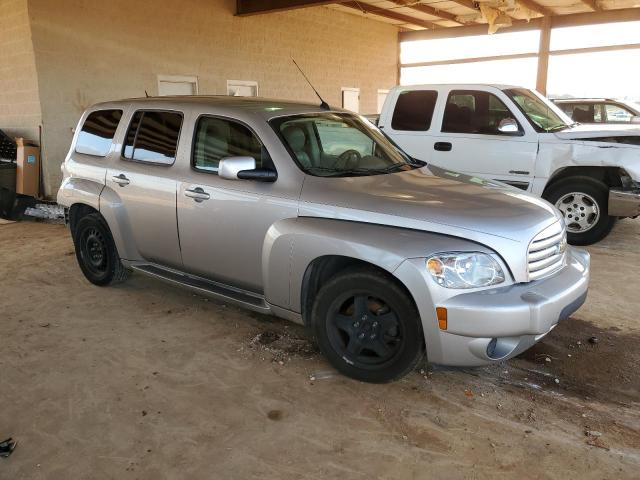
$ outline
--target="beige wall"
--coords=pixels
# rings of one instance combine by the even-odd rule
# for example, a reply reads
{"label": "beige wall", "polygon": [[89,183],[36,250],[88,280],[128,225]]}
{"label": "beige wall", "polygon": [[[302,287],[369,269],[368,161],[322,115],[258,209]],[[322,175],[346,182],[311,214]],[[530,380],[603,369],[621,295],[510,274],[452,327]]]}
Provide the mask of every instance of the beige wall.
{"label": "beige wall", "polygon": [[320,7],[242,18],[234,17],[235,0],[113,0],[106,2],[71,0],[29,0],[42,106],[44,130],[45,182],[48,194],[54,193],[60,180],[59,166],[67,152],[74,127],[82,111],[92,103],[106,100],[157,93],[157,75],[195,75],[199,79],[199,94],[226,94],[226,80],[253,80],[259,82],[260,96],[315,101],[315,97],[289,59],[293,55],[330,104],[341,106],[341,87],[359,87],[361,91],[361,113],[376,113],[377,89],[388,88],[396,84],[397,66],[397,29],[393,26]]}
{"label": "beige wall", "polygon": [[31,35],[27,5],[27,0],[0,0],[0,128],[11,136],[38,140],[41,116],[35,60],[32,46]]}

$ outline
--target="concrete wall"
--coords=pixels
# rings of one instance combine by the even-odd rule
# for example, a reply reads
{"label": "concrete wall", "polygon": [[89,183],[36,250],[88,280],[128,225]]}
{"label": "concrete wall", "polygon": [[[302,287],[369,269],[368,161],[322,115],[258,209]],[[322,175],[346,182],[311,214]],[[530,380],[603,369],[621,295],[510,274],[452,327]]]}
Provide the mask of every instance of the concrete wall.
{"label": "concrete wall", "polygon": [[259,82],[259,96],[315,101],[315,96],[290,61],[290,55],[295,58],[330,104],[341,105],[341,87],[359,87],[361,91],[361,113],[376,113],[377,89],[392,87],[397,82],[397,29],[393,26],[320,7],[242,18],[234,16],[235,0],[113,0],[106,2],[79,0],[29,0],[44,125],[44,169],[47,194],[54,194],[60,179],[59,167],[68,150],[73,128],[83,110],[92,103],[106,100],[157,93],[157,75],[193,75],[198,77],[200,94],[226,94],[226,80],[251,80]]}
{"label": "concrete wall", "polygon": [[41,115],[38,86],[27,4],[27,0],[0,0],[0,128],[10,136],[27,138],[33,140],[38,140]]}

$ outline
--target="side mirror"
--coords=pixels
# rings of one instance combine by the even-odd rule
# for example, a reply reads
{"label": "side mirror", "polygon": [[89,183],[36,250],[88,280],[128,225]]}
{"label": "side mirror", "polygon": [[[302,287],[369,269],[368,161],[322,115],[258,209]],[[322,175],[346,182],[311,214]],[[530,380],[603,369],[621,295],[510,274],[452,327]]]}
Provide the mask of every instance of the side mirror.
{"label": "side mirror", "polygon": [[218,168],[218,174],[220,178],[231,180],[253,180],[265,182],[274,182],[277,178],[277,174],[274,170],[261,168],[256,168],[256,160],[252,157],[242,157],[229,157],[221,159]]}
{"label": "side mirror", "polygon": [[632,124],[640,124],[640,116],[632,116],[630,122]]}
{"label": "side mirror", "polygon": [[501,120],[498,129],[499,133],[512,134],[518,133],[520,132],[518,124],[515,120],[510,118],[508,118]]}

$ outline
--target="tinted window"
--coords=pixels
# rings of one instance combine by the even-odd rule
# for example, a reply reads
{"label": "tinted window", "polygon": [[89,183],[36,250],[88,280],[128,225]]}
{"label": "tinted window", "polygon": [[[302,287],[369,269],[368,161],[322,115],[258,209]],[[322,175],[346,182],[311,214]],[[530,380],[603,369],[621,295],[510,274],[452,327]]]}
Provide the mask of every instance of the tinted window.
{"label": "tinted window", "polygon": [[125,158],[139,161],[162,164],[174,164],[180,131],[182,123],[182,115],[178,113],[154,111],[139,111],[134,114],[126,137],[123,152]]}
{"label": "tinted window", "polygon": [[437,92],[433,91],[428,91],[420,90],[418,91],[409,91],[401,92],[398,98],[392,120],[392,129],[403,131],[427,131],[430,127],[437,97]]}
{"label": "tinted window", "polygon": [[93,112],[88,115],[78,136],[75,149],[77,153],[105,157],[110,151],[115,133],[122,115],[122,110],[102,110]]}
{"label": "tinted window", "polygon": [[256,161],[256,168],[266,166],[268,155],[262,144],[249,128],[241,124],[223,119],[211,117],[202,117],[197,123],[193,157],[193,166],[199,170],[217,172],[220,160],[224,158],[238,156],[253,157]]}
{"label": "tinted window", "polygon": [[503,135],[498,129],[502,121],[508,119],[514,119],[512,114],[503,102],[493,94],[477,91],[451,91],[445,108],[442,131],[452,133],[461,133]]}
{"label": "tinted window", "polygon": [[607,104],[605,105],[607,117],[608,122],[617,123],[629,123],[634,115],[631,112],[615,104]]}
{"label": "tinted window", "polygon": [[601,122],[601,109],[600,105],[590,104],[573,104],[567,113],[566,109],[565,112],[575,121],[581,123],[596,123]]}

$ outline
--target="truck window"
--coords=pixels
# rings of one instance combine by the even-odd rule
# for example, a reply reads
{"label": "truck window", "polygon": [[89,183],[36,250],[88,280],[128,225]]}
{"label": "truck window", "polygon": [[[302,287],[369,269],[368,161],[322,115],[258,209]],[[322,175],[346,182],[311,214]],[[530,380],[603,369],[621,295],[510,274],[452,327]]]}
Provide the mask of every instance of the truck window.
{"label": "truck window", "polygon": [[631,112],[624,108],[618,105],[614,104],[605,104],[607,118],[608,122],[617,123],[630,123],[633,116]]}
{"label": "truck window", "polygon": [[95,111],[89,114],[86,119],[78,136],[75,148],[77,153],[101,157],[105,157],[110,151],[116,131],[123,113],[122,110],[117,110],[105,110]]}
{"label": "truck window", "polygon": [[183,119],[182,113],[161,111],[137,111],[131,120],[125,141],[122,155],[125,159],[164,165],[172,165],[175,161],[178,142]]}
{"label": "truck window", "polygon": [[426,131],[430,128],[437,98],[437,91],[417,90],[415,91],[407,91],[401,92],[397,100],[392,119],[391,126],[393,130],[402,131]]}
{"label": "truck window", "polygon": [[498,97],[490,93],[478,91],[452,91],[448,98],[444,114],[442,131],[450,133],[484,134],[491,135],[503,135],[498,129],[502,120],[515,118],[507,107]]}
{"label": "truck window", "polygon": [[208,172],[217,172],[220,160],[224,158],[238,156],[253,157],[256,161],[256,168],[262,168],[267,163],[268,153],[256,135],[247,127],[239,123],[220,118],[204,116],[200,118],[196,127],[196,133],[192,158],[192,165],[197,170]]}

